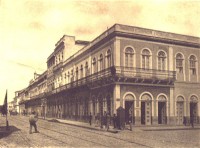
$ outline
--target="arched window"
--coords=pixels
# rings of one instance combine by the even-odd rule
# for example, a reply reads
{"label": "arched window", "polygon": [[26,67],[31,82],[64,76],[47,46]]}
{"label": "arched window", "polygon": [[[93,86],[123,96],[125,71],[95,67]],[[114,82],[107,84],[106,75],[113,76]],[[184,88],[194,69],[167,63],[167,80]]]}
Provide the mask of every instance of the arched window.
{"label": "arched window", "polygon": [[109,50],[108,49],[106,57],[107,59],[107,65],[106,65],[108,69],[111,65],[111,51]]}
{"label": "arched window", "polygon": [[125,67],[133,67],[133,58],[134,52],[132,48],[131,47],[127,47],[125,50]]}
{"label": "arched window", "polygon": [[183,62],[184,58],[183,60],[183,55],[179,53],[176,55],[176,71],[179,73],[183,73]]}
{"label": "arched window", "polygon": [[83,78],[83,65],[81,65],[80,72],[80,78]]}
{"label": "arched window", "polygon": [[68,83],[70,83],[70,72],[68,70]]}
{"label": "arched window", "polygon": [[78,66],[76,69],[76,80],[78,80],[78,73],[79,75],[78,70]]}
{"label": "arched window", "polygon": [[97,67],[96,58],[93,58],[92,64],[93,66],[93,73],[96,73],[97,71]]}
{"label": "arched window", "polygon": [[190,67],[190,74],[192,75],[196,75],[196,57],[193,55],[191,55],[189,59]]}
{"label": "arched window", "polygon": [[74,80],[74,72],[72,68],[71,73],[71,82],[75,81]]}
{"label": "arched window", "polygon": [[89,75],[88,62],[86,62],[85,67],[85,77]]}
{"label": "arched window", "polygon": [[149,69],[150,67],[150,54],[149,50],[145,49],[142,51],[142,68],[145,69]]}
{"label": "arched window", "polygon": [[104,55],[100,54],[99,61],[99,71],[103,70],[103,56]]}
{"label": "arched window", "polygon": [[166,56],[165,52],[161,51],[158,53],[158,70],[166,70]]}

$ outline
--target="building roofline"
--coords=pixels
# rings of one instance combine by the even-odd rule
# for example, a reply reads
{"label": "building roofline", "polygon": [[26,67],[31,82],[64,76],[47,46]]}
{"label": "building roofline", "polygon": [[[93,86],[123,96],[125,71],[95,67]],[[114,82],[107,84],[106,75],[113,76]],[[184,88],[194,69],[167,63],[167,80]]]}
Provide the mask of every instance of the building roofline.
{"label": "building roofline", "polygon": [[162,31],[150,29],[146,29],[146,28],[132,26],[119,24],[115,24],[106,30],[101,34],[94,39],[87,45],[82,48],[74,54],[64,61],[64,63],[67,63],[73,59],[77,57],[84,52],[88,50],[104,39],[112,34],[116,33],[115,36],[128,34],[126,35],[131,36],[132,36],[136,38],[143,39],[147,39],[155,41],[159,41],[169,43],[174,43],[183,45],[184,43],[189,45],[193,45],[196,47],[200,47],[200,38],[198,37],[186,35],[176,34],[178,33],[173,33]]}

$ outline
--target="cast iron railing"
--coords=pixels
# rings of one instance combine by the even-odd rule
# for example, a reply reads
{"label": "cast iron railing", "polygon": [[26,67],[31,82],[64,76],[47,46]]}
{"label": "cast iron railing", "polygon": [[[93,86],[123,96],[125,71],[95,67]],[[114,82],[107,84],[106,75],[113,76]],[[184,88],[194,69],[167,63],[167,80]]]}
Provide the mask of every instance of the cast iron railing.
{"label": "cast iron railing", "polygon": [[95,73],[86,77],[76,80],[75,80],[72,82],[59,87],[54,89],[51,93],[47,93],[50,94],[54,94],[62,91],[65,90],[78,87],[83,85],[87,85],[109,77],[120,78],[128,78],[143,79],[158,80],[171,81],[175,81],[176,77],[176,72],[174,71],[163,70],[149,69],[138,68],[128,67],[115,66],[111,67]]}

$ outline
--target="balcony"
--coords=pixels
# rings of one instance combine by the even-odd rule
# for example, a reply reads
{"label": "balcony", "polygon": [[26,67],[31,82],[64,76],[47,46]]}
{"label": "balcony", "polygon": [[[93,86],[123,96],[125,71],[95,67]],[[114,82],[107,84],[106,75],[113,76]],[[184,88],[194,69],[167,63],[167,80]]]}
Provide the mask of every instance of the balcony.
{"label": "balcony", "polygon": [[67,90],[80,87],[82,86],[86,86],[90,88],[94,88],[100,86],[111,84],[118,82],[127,83],[141,83],[152,84],[173,85],[174,82],[176,78],[176,74],[175,71],[157,70],[153,69],[149,69],[122,67],[114,66],[116,67],[111,67],[83,78],[74,81],[68,84],[59,87],[53,90],[49,95],[58,93]]}
{"label": "balcony", "polygon": [[41,98],[45,97],[45,92],[41,93],[40,93],[36,95],[30,97],[30,99],[34,99]]}
{"label": "balcony", "polygon": [[128,67],[115,67],[116,69],[116,76],[120,78],[133,79],[139,80],[139,79],[143,81],[147,80],[154,81],[174,81],[176,77],[176,72],[174,71],[161,70],[151,69],[136,68]]}
{"label": "balcony", "polygon": [[61,69],[62,65],[63,67],[63,62],[60,62],[60,63],[54,66],[53,69],[54,72],[60,69]]}

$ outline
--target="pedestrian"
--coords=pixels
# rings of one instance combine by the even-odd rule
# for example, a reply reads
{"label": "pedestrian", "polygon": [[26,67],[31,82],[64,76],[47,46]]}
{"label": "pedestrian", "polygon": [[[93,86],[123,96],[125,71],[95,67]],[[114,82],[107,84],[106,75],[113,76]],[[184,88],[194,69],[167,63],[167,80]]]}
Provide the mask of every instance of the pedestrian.
{"label": "pedestrian", "polygon": [[194,113],[192,112],[190,119],[190,122],[193,129],[194,127]]}
{"label": "pedestrian", "polygon": [[129,119],[130,131],[132,131],[132,114],[130,112],[129,117]]}
{"label": "pedestrian", "polygon": [[106,120],[107,132],[109,130],[110,122],[110,115],[108,111],[106,114]]}
{"label": "pedestrian", "polygon": [[36,122],[38,121],[38,117],[36,113],[34,112],[36,111],[32,111],[29,117],[30,128],[29,133],[30,134],[32,134],[32,125],[34,127],[35,131],[35,133],[38,133]]}
{"label": "pedestrian", "polygon": [[92,121],[92,116],[90,111],[89,118],[89,123],[91,127]]}
{"label": "pedestrian", "polygon": [[97,128],[99,125],[100,116],[98,112],[97,115],[95,117],[95,121]]}
{"label": "pedestrian", "polygon": [[116,114],[113,114],[113,124],[114,128],[117,128],[116,121],[117,119]]}

